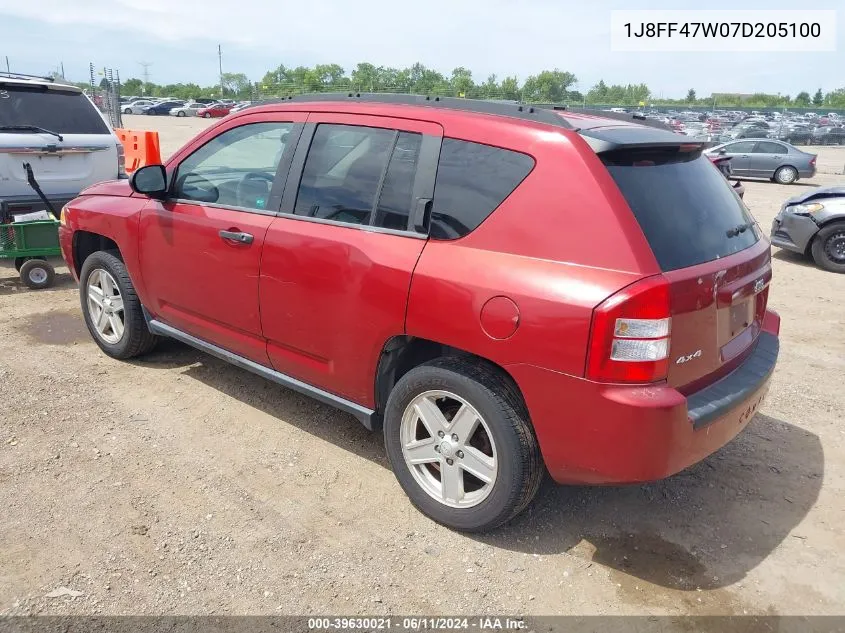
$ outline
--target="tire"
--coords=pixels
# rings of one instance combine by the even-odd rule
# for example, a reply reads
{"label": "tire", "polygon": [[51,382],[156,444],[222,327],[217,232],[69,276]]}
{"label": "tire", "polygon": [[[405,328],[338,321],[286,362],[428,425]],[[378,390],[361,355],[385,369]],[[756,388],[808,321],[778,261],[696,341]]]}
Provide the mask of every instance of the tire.
{"label": "tire", "polygon": [[[506,522],[521,512],[535,497],[545,472],[536,438],[525,406],[515,386],[494,368],[477,360],[447,357],[425,363],[405,374],[394,387],[388,399],[384,423],[385,447],[395,476],[415,507],[435,521],[453,529],[469,532],[488,531]],[[407,436],[408,420],[412,427],[429,428],[416,414],[413,403],[429,397],[441,403],[439,396],[445,393],[459,397],[463,402],[453,401],[456,409],[468,404],[481,417],[467,441],[452,444],[452,435],[418,439],[416,433]],[[482,484],[478,491],[463,492],[463,501],[450,503],[442,492],[436,494],[419,481],[431,480],[430,486],[443,488],[441,473],[452,466],[462,482],[460,489],[465,490]],[[487,460],[494,465],[495,475],[487,485],[467,473],[461,464],[469,464],[472,455],[491,455]],[[406,462],[404,446],[417,443],[429,445],[436,453],[436,460],[427,459],[429,463],[414,465]]]}
{"label": "tire", "polygon": [[185,112],[181,111],[180,111],[175,115],[178,117],[186,117]]}
{"label": "tire", "polygon": [[123,110],[124,115],[125,114],[132,114],[132,112],[131,108],[127,108]]}
{"label": "tire", "polygon": [[208,119],[211,118],[211,114],[209,113],[205,113],[202,117]]}
{"label": "tire", "polygon": [[832,272],[845,273],[845,222],[840,221],[823,226],[814,237],[811,248],[811,253],[816,264],[823,269]]}
{"label": "tire", "polygon": [[794,167],[788,166],[782,166],[775,171],[774,176],[774,180],[780,184],[792,184],[798,180],[798,172]]}
{"label": "tire", "polygon": [[[116,359],[126,359],[145,354],[153,349],[158,338],[149,331],[144,316],[142,307],[126,268],[117,251],[97,251],[89,256],[83,263],[80,275],[80,300],[86,325],[93,339],[106,354]],[[100,276],[102,271],[106,271],[116,286],[118,297],[122,299],[123,309],[114,315],[118,320],[122,316],[123,328],[119,338],[112,327],[110,333],[101,333],[93,319],[92,310],[89,306],[89,284],[94,273]]]}
{"label": "tire", "polygon": [[49,287],[54,283],[55,273],[53,266],[44,259],[33,258],[23,262],[20,268],[20,276],[24,284],[31,289],[43,289]]}

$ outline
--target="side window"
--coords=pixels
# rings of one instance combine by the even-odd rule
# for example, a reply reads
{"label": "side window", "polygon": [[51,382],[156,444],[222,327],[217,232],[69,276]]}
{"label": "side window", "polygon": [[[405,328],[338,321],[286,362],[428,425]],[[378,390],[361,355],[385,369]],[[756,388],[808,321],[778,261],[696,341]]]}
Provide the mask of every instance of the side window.
{"label": "side window", "polygon": [[357,126],[322,124],[317,127],[306,160],[298,190],[294,214],[357,224],[369,224],[375,203],[396,138],[395,130]]}
{"label": "side window", "polygon": [[756,143],[755,141],[747,141],[743,142],[738,142],[726,145],[725,148],[728,153],[732,153],[736,154],[741,153],[748,153],[752,152]]}
{"label": "side window", "polygon": [[294,123],[269,122],[249,124],[227,130],[208,142],[182,161],[177,170],[172,189],[172,196],[180,199],[254,209],[266,209],[276,172]]}
{"label": "side window", "polygon": [[500,148],[469,142],[445,138],[442,145],[435,184],[430,233],[431,237],[437,239],[455,239],[468,234],[484,221],[516,188],[533,169],[534,160],[528,155]]}
{"label": "side window", "polygon": [[417,133],[400,132],[390,160],[380,195],[373,225],[388,229],[407,230],[410,211],[413,205],[413,189],[422,141],[422,135]]}
{"label": "side window", "polygon": [[785,154],[789,152],[781,145],[777,143],[768,142],[764,141],[760,141],[757,145],[754,150],[755,153]]}

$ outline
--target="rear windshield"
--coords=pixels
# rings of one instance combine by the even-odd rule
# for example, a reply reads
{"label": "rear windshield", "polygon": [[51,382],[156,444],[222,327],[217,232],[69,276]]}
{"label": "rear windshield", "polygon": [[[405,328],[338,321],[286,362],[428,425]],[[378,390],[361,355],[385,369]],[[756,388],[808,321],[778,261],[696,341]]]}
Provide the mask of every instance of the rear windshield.
{"label": "rear windshield", "polygon": [[633,212],[662,270],[667,271],[683,268],[718,259],[750,247],[760,239],[754,220],[727,180],[700,152],[683,152],[673,150],[616,152],[602,155],[602,159]]}
{"label": "rear windshield", "polygon": [[108,134],[109,130],[92,103],[82,93],[61,91],[39,86],[28,87],[14,86],[0,84],[0,126],[10,126],[26,125],[40,127],[61,134]]}

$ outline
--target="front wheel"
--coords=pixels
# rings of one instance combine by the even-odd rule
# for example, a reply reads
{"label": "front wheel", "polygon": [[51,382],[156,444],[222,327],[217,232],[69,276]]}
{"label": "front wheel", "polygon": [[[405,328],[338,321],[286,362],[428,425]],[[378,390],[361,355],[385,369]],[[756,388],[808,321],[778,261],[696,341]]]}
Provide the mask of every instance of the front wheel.
{"label": "front wheel", "polygon": [[177,112],[177,117],[184,117],[186,116],[184,111],[181,111]]}
{"label": "front wheel", "polygon": [[838,222],[822,227],[814,238],[811,249],[813,259],[819,267],[832,272],[845,273],[845,222]]}
{"label": "front wheel", "polygon": [[211,114],[209,113],[205,113],[202,117],[208,119],[211,118]]}
{"label": "front wheel", "polygon": [[123,110],[124,115],[125,114],[131,114],[132,112],[131,108],[127,108]]}
{"label": "front wheel", "polygon": [[458,530],[476,532],[493,529],[520,513],[536,495],[544,472],[537,441],[524,404],[515,387],[495,369],[479,361],[457,358],[441,358],[419,366],[402,377],[391,392],[385,412],[384,430],[386,450],[395,476],[413,504],[422,512],[437,522]]}
{"label": "front wheel", "polygon": [[82,309],[87,328],[97,344],[107,355],[120,359],[126,359],[146,353],[154,347],[157,339],[147,327],[142,308],[124,263],[117,257],[114,251],[98,251],[89,256],[83,264],[80,276],[80,296]]}

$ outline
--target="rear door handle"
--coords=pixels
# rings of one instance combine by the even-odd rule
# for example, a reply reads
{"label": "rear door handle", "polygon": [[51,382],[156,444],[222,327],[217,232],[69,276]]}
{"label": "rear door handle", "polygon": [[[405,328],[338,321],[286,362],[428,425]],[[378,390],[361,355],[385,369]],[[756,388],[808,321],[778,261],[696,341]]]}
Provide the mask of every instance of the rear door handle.
{"label": "rear door handle", "polygon": [[220,230],[219,235],[222,239],[243,244],[251,244],[254,239],[254,235],[245,232]]}

